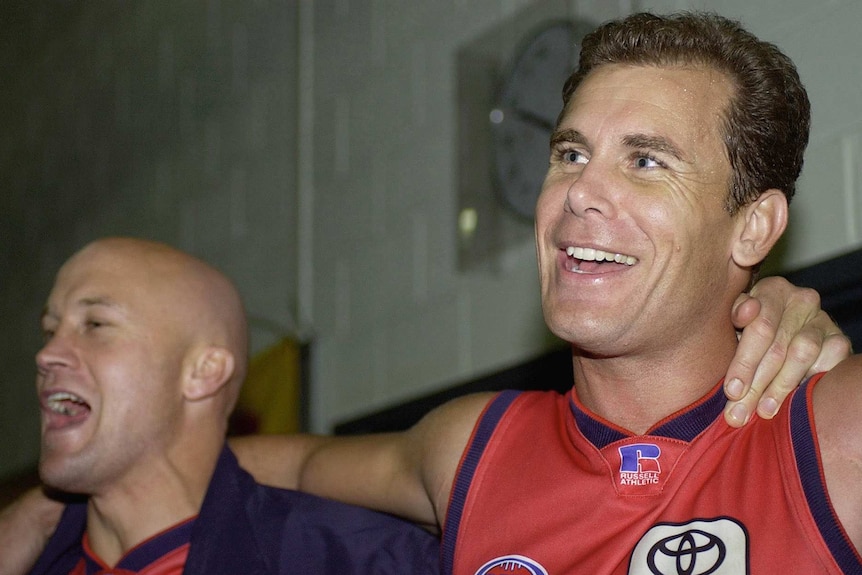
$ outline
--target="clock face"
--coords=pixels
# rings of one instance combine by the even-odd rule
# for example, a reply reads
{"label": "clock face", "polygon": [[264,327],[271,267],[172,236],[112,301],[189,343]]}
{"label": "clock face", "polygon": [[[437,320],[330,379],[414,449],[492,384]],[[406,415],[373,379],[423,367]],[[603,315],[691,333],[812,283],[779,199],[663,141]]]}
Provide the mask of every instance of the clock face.
{"label": "clock face", "polygon": [[561,95],[563,84],[576,66],[582,36],[593,27],[567,22],[560,22],[542,28],[516,56],[502,85],[497,101],[497,106],[491,113],[489,118],[492,125],[494,177],[498,194],[506,206],[525,218],[533,219],[535,212],[535,205],[549,164],[549,141],[562,105]]}

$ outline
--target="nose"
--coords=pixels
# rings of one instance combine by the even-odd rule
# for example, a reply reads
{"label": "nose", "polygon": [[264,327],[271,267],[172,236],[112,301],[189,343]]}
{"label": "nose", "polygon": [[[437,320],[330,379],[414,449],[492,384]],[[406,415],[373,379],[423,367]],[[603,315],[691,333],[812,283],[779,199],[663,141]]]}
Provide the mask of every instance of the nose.
{"label": "nose", "polygon": [[36,354],[36,361],[37,371],[39,375],[44,375],[50,371],[59,368],[74,368],[77,363],[77,357],[69,335],[58,330],[46,338],[44,345]]}
{"label": "nose", "polygon": [[580,217],[599,216],[611,219],[615,214],[615,205],[612,197],[613,181],[613,172],[602,165],[599,159],[595,158],[588,162],[574,180],[571,181],[566,194],[565,205],[566,211]]}

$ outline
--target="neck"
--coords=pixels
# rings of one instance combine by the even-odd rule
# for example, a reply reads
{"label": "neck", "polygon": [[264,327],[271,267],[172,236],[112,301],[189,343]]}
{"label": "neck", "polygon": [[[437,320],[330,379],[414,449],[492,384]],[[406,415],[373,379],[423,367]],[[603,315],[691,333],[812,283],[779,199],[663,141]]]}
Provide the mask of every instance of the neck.
{"label": "neck", "polygon": [[588,356],[573,349],[573,362],[575,386],[580,402],[591,411],[612,423],[636,434],[643,434],[659,421],[696,401],[709,391],[724,376],[738,344],[734,331],[707,342],[700,342],[668,351],[641,353],[612,358]]}
{"label": "neck", "polygon": [[166,454],[158,460],[139,467],[127,477],[92,495],[88,502],[87,531],[91,549],[107,564],[113,566],[130,550],[144,541],[197,514],[200,509],[219,454],[219,450],[203,449],[198,444],[197,451],[182,453]]}

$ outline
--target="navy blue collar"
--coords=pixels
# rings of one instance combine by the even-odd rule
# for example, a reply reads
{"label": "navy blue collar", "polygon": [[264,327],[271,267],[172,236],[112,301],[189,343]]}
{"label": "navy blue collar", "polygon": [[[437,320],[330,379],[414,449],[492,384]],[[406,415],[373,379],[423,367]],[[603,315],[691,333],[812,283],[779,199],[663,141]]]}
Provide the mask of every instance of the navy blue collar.
{"label": "navy blue collar", "polygon": [[[141,571],[164,556],[190,542],[192,530],[195,521],[193,517],[148,539],[132,549],[121,559],[114,569],[120,571],[137,572]],[[85,552],[86,571],[87,575],[104,572],[104,568],[91,556]]]}
{"label": "navy blue collar", "polygon": [[[707,428],[722,413],[726,400],[721,382],[709,394],[697,402],[659,422],[645,434],[675,439],[690,442]],[[568,401],[577,426],[581,432],[596,448],[601,449],[612,443],[634,435],[599,419],[579,406],[574,400],[574,389]]]}

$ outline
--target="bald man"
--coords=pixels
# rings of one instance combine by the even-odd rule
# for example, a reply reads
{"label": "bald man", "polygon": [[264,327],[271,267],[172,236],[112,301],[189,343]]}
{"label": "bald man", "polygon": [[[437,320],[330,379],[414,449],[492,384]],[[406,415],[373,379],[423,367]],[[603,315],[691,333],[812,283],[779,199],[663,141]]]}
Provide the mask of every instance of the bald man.
{"label": "bald man", "polygon": [[68,506],[32,573],[44,574],[145,573],[149,575],[188,573],[214,574],[283,573],[437,573],[437,540],[419,528],[384,515],[294,492],[261,486],[239,467],[225,440],[228,416],[236,401],[247,366],[247,333],[244,311],[236,289],[225,276],[199,260],[163,244],[127,238],[109,238],[92,243],[73,256],[59,271],[41,320],[46,342],[37,355],[37,389],[42,410],[42,448],[39,470],[45,485],[63,492],[86,495],[86,499]]}

